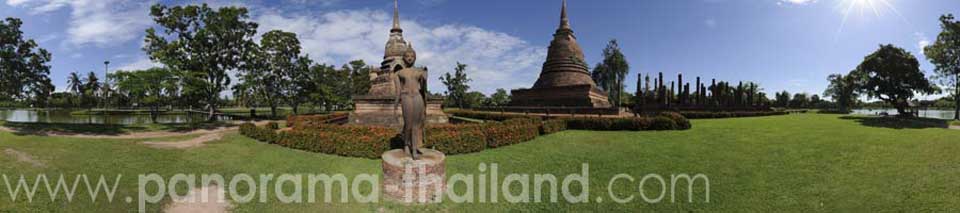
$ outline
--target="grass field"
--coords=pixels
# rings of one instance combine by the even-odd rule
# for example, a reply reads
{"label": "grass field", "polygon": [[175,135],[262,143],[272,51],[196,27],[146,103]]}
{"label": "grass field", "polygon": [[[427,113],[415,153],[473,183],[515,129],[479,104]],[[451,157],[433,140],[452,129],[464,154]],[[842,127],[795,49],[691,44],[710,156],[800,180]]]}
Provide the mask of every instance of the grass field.
{"label": "grass field", "polygon": [[[608,132],[568,131],[542,137],[530,142],[468,155],[452,156],[447,159],[447,173],[484,174],[477,169],[481,163],[498,163],[501,182],[508,173],[555,174],[559,177],[579,173],[583,162],[589,164],[589,204],[545,203],[509,204],[501,196],[498,203],[441,204],[422,206],[405,206],[383,202],[371,204],[349,203],[324,203],[280,204],[272,195],[268,203],[256,202],[236,205],[235,212],[326,211],[407,211],[418,210],[458,212],[521,211],[565,212],[570,211],[617,211],[798,212],[955,211],[960,205],[960,131],[944,129],[945,123],[904,123],[873,118],[832,115],[802,114],[770,117],[708,120],[695,120],[693,130],[666,132]],[[123,176],[114,203],[92,202],[87,198],[69,203],[61,199],[52,202],[49,197],[39,196],[31,203],[12,201],[4,186],[0,188],[0,211],[128,212],[137,209],[137,204],[123,202],[122,198],[137,195],[137,174],[159,173],[168,178],[176,173],[199,174],[219,173],[228,176],[241,173],[256,174],[304,173],[344,174],[349,177],[363,173],[380,174],[380,161],[348,158],[303,152],[259,143],[233,133],[205,147],[187,150],[155,150],[138,144],[139,140],[98,140],[14,135],[0,132],[0,150],[12,149],[33,155],[46,164],[46,168],[37,168],[0,153],[0,173],[10,176],[47,174]],[[707,175],[710,182],[710,202],[706,204],[703,185],[696,185],[693,204],[680,196],[676,202],[646,203],[637,191],[639,179],[648,174],[670,175],[682,173]],[[622,180],[610,190],[619,197],[636,196],[632,202],[621,204],[611,202],[607,181],[622,172],[638,179],[633,184]],[[656,196],[660,185],[646,184],[647,196]],[[148,205],[150,211],[159,211],[161,205]],[[461,184],[455,187],[462,193],[465,187]],[[519,192],[519,184],[510,191]]]}

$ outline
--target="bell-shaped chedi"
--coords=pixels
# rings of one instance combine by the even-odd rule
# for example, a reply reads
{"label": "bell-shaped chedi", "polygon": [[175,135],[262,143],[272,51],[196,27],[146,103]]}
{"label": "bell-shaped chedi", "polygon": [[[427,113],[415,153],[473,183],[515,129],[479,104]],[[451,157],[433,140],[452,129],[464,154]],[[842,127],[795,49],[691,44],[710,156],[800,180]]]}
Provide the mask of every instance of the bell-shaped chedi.
{"label": "bell-shaped chedi", "polygon": [[568,19],[566,7],[566,0],[564,0],[561,12],[561,21],[548,50],[547,60],[543,65],[539,78],[531,89],[512,90],[511,106],[558,106],[581,107],[610,107],[606,93],[598,88],[590,76],[583,52],[577,41]]}

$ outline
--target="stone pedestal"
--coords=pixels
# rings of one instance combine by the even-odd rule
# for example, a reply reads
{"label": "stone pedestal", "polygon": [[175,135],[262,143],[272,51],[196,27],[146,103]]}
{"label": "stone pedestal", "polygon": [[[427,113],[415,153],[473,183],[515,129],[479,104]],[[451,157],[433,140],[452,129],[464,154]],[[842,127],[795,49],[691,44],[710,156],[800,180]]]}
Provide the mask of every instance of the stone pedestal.
{"label": "stone pedestal", "polygon": [[420,160],[415,161],[406,153],[401,149],[397,149],[386,152],[382,155],[382,163],[384,180],[382,186],[384,197],[390,200],[406,203],[437,203],[442,201],[442,195],[446,190],[445,179],[445,155],[438,151],[430,149],[420,149],[423,153]]}
{"label": "stone pedestal", "polygon": [[[402,111],[400,108],[394,109],[395,104],[395,100],[394,96],[384,95],[367,95],[363,96],[357,96],[353,98],[355,109],[349,116],[349,124],[373,125],[393,127],[398,128],[403,126],[402,115]],[[443,100],[442,98],[431,98],[427,99],[427,123],[436,124],[448,123],[448,116],[443,112],[441,107]]]}

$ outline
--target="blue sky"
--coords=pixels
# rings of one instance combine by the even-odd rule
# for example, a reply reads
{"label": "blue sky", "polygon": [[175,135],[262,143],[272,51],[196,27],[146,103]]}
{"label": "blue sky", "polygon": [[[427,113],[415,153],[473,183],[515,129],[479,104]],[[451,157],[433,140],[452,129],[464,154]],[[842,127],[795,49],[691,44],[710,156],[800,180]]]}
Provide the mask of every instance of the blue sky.
{"label": "blue sky", "polygon": [[[655,0],[569,0],[569,13],[573,27],[590,64],[596,64],[606,41],[617,38],[632,67],[627,89],[633,92],[636,73],[664,72],[669,77],[681,71],[689,80],[696,76],[732,81],[754,81],[760,83],[767,93],[784,90],[820,94],[826,86],[826,75],[850,71],[881,43],[894,44],[914,53],[921,61],[923,69],[931,76],[933,68],[919,50],[939,33],[938,16],[947,13],[960,13],[960,3],[955,0],[704,0],[663,1]],[[431,70],[431,90],[440,91],[442,87],[435,77],[452,70],[457,60],[466,63],[475,89],[489,94],[497,88],[530,87],[536,79],[559,18],[560,0],[493,0],[477,1],[455,0],[401,0],[400,5],[405,37],[413,43],[420,56],[418,63]],[[147,11],[151,2],[122,0],[5,0],[0,6],[0,16],[23,18],[25,33],[54,54],[52,77],[59,90],[63,90],[67,74],[74,71],[103,73],[103,60],[111,61],[111,69],[138,69],[153,66],[140,49],[145,28],[153,26]],[[283,0],[279,1],[159,1],[165,4],[184,4],[207,2],[215,6],[236,5],[250,7],[254,21],[261,23],[260,32],[276,29],[296,32],[303,42],[306,53],[319,62],[341,65],[352,59],[363,59],[370,64],[379,63],[390,25],[390,13],[393,3],[389,0]]]}

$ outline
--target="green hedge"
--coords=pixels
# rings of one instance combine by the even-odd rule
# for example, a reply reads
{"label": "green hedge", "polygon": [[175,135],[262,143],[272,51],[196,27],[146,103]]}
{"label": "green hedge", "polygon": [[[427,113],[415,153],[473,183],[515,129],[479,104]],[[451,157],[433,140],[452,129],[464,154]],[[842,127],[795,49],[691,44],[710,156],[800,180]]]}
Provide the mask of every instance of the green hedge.
{"label": "green hedge", "polygon": [[[675,130],[690,128],[689,120],[677,113],[663,113],[656,117],[620,118],[597,118],[593,117],[556,119],[544,121],[539,118],[525,116],[480,124],[445,125],[429,125],[425,136],[424,147],[432,148],[450,155],[479,152],[489,148],[496,148],[530,141],[543,134],[550,134],[568,129],[608,131]],[[326,124],[325,121],[335,117],[320,116],[306,117],[291,119],[294,130],[277,132],[278,125],[270,124],[261,128],[249,123],[240,125],[241,134],[260,141],[300,150],[344,156],[377,159],[385,151],[403,146],[396,129],[374,126],[346,125]]]}
{"label": "green hedge", "polygon": [[513,119],[500,122],[492,122],[483,124],[484,128],[484,133],[487,138],[487,144],[489,148],[494,148],[516,144],[532,140],[540,135],[540,127],[541,119],[535,119],[521,118],[519,119]]}
{"label": "green hedge", "polygon": [[464,110],[449,110],[444,113],[455,116],[483,120],[500,121],[504,121],[514,119],[521,119],[525,118],[530,119],[539,119],[539,116],[535,116],[514,114],[503,114],[495,112],[484,112]]}
{"label": "green hedge", "polygon": [[346,113],[330,113],[332,114],[316,115],[308,115],[288,116],[286,125],[289,127],[296,128],[300,126],[306,127],[319,125],[328,123],[332,120],[338,120],[349,115]]}
{"label": "green hedge", "polygon": [[786,115],[790,113],[782,111],[751,111],[729,112],[715,112],[693,111],[686,111],[678,113],[689,119],[704,119],[725,118],[748,117],[770,116],[781,115]]}
{"label": "green hedge", "polygon": [[430,125],[427,129],[424,147],[431,148],[450,155],[470,153],[479,152],[487,148],[487,139],[482,126],[478,124],[455,125],[449,124],[443,125]]}
{"label": "green hedge", "polygon": [[249,123],[245,123],[240,126],[240,130],[241,134],[260,141],[270,143],[272,144],[277,142],[280,138],[276,131],[272,129],[258,127],[253,124]]}
{"label": "green hedge", "polygon": [[558,119],[553,119],[555,120],[549,120],[543,121],[541,128],[541,134],[550,134],[567,130],[568,126],[567,125],[567,121]]}
{"label": "green hedge", "polygon": [[351,157],[356,157],[376,159],[384,152],[390,150],[392,142],[397,136],[397,132],[389,128],[370,126],[340,125],[322,125],[317,128],[302,129],[297,131],[284,132],[280,134],[277,144],[282,146],[309,151]]}

